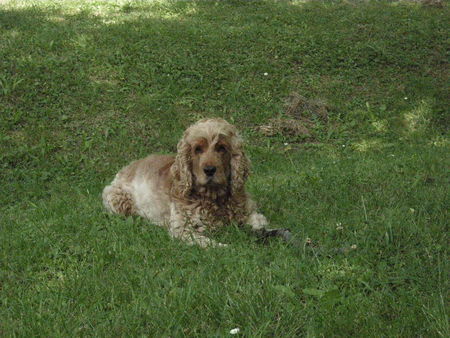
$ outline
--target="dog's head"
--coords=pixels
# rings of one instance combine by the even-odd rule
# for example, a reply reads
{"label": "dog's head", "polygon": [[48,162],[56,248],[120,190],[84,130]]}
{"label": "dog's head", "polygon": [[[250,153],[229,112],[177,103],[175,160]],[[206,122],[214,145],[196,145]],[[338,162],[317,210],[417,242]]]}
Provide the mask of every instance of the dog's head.
{"label": "dog's head", "polygon": [[198,193],[213,192],[220,196],[226,193],[231,194],[242,191],[249,172],[249,162],[242,149],[242,140],[234,126],[222,119],[203,119],[188,128],[178,144],[177,155],[171,172],[174,178],[174,194],[185,199],[194,191]]}

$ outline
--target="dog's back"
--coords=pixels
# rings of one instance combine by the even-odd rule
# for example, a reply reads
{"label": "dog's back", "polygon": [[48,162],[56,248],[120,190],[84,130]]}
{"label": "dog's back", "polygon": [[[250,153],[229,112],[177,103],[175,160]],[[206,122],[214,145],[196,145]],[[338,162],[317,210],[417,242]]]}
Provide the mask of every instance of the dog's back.
{"label": "dog's back", "polygon": [[159,225],[164,225],[168,220],[170,213],[170,199],[169,195],[171,184],[171,178],[170,169],[174,161],[174,157],[167,155],[151,155],[143,159],[135,161],[130,164],[119,171],[112,183],[103,189],[103,203],[110,212],[122,214],[126,216],[136,214],[149,219]]}

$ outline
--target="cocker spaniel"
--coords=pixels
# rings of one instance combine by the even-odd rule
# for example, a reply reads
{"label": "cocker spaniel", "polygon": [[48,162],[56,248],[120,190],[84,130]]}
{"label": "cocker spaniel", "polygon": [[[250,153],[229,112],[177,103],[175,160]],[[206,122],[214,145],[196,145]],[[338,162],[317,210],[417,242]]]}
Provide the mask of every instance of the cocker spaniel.
{"label": "cocker spaniel", "polygon": [[248,224],[257,233],[264,238],[270,236],[279,236],[286,240],[290,240],[290,231],[283,229],[267,229],[268,222],[264,216],[257,212],[255,204],[245,190],[245,183],[249,173],[249,161],[243,150],[243,142],[235,127],[222,119],[203,119],[189,127],[178,144],[176,156],[152,155],[132,163],[119,171],[112,183],[104,188],[102,196],[104,205],[108,211],[125,215],[140,215],[161,226],[167,227],[172,237],[179,238],[191,244],[197,244],[203,247],[224,245],[205,236],[205,230],[212,230],[234,222],[238,224]]}

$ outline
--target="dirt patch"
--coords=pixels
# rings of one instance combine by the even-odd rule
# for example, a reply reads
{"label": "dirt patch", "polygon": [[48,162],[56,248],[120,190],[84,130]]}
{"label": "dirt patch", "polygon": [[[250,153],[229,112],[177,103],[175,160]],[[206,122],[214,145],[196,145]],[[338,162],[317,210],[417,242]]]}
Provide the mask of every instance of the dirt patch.
{"label": "dirt patch", "polygon": [[329,109],[327,105],[324,101],[315,99],[308,99],[295,92],[292,92],[285,101],[284,112],[285,118],[273,118],[268,120],[266,124],[258,126],[256,129],[263,135],[267,137],[278,135],[282,135],[292,137],[302,140],[315,140],[315,132],[320,125],[325,125],[328,121],[328,113]]}
{"label": "dirt patch", "polygon": [[307,137],[311,137],[311,126],[309,121],[301,121],[292,119],[275,118],[269,119],[265,125],[258,126],[257,129],[263,135],[268,137],[282,134],[283,135],[296,136]]}
{"label": "dirt patch", "polygon": [[325,101],[318,99],[309,99],[293,91],[285,101],[285,111],[286,115],[292,118],[298,120],[307,119],[318,119],[324,122],[328,122],[328,112],[329,108],[325,102]]}
{"label": "dirt patch", "polygon": [[405,2],[413,2],[421,4],[425,6],[441,8],[443,8],[445,4],[444,0],[402,0]]}

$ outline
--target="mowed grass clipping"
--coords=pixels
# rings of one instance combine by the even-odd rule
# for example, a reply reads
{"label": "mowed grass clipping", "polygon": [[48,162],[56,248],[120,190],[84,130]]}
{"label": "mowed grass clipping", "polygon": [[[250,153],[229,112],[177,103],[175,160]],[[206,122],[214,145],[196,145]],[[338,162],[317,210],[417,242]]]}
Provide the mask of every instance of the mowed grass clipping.
{"label": "mowed grass clipping", "polygon": [[[241,336],[403,336],[448,337],[448,258],[449,162],[448,36],[449,8],[408,1],[61,1],[2,1],[0,9],[0,336],[226,336],[237,327]],[[273,226],[290,228],[297,238],[297,246],[275,241],[261,245],[249,231],[232,226],[212,235],[230,247],[205,250],[170,239],[166,231],[138,217],[123,218],[103,212],[100,192],[122,166],[149,153],[173,153],[185,127],[203,117],[223,117],[240,127],[254,168],[247,188]],[[322,105],[327,118],[303,109],[294,117],[285,112],[292,92]],[[284,121],[300,128],[276,128],[272,121]]]}

